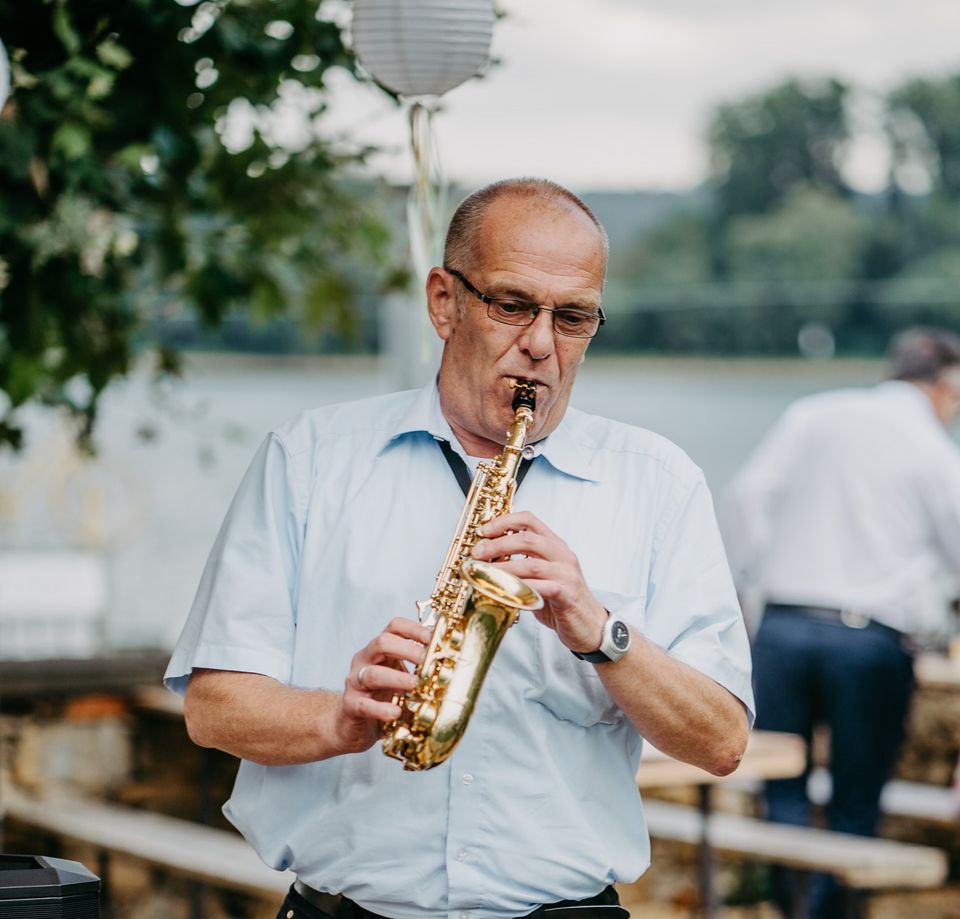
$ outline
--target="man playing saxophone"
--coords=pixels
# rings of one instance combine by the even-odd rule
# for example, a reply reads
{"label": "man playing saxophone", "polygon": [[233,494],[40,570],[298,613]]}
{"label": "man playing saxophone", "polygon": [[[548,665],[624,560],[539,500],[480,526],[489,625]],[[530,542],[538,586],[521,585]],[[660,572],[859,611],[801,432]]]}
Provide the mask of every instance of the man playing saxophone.
{"label": "man playing saxophone", "polygon": [[[677,758],[722,775],[735,769],[745,745],[752,706],[748,642],[702,474],[679,449],[655,434],[568,408],[577,369],[604,320],[601,303],[606,257],[606,235],[592,212],[568,190],[539,178],[487,185],[461,203],[448,230],[443,262],[427,279],[427,307],[443,349],[437,381],[421,390],[319,408],[268,436],[241,484],[207,564],[194,606],[167,671],[167,685],[184,693],[187,727],[196,743],[228,751],[243,760],[226,813],[267,863],[299,877],[277,916],[411,919],[622,918],[613,883],[632,881],[649,866],[649,843],[634,779],[643,739]],[[381,731],[402,713],[395,700],[412,691],[432,630],[407,615],[413,601],[428,596],[464,503],[455,470],[498,456],[514,420],[513,387],[522,380],[536,386],[536,408],[524,452],[533,456],[508,513],[479,525],[471,556],[520,579],[543,598],[542,608],[522,612],[494,656],[468,726],[448,759],[426,772],[407,772],[379,751]]]}

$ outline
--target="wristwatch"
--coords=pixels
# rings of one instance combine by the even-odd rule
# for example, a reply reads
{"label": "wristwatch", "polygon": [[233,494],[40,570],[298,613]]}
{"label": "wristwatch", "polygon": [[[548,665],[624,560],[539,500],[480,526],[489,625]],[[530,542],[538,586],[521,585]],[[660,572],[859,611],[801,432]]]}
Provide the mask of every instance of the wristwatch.
{"label": "wristwatch", "polygon": [[622,621],[608,614],[609,618],[605,624],[599,649],[593,652],[585,653],[575,651],[571,652],[578,658],[591,663],[600,663],[617,662],[626,654],[630,645],[630,634],[628,626]]}

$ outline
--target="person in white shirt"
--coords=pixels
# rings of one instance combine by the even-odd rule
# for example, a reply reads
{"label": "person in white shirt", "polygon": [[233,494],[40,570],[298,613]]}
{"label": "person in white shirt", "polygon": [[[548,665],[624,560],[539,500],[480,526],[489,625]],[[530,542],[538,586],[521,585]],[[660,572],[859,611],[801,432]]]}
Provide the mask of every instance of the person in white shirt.
{"label": "person in white shirt", "polygon": [[[594,215],[570,192],[541,179],[498,182],[467,197],[452,218],[443,265],[430,270],[426,306],[444,346],[438,380],[423,389],[316,409],[271,433],[258,452],[230,508],[166,675],[168,686],[185,695],[185,718],[193,740],[243,759],[226,813],[270,866],[293,869],[298,879],[278,915],[284,919],[479,919],[624,917],[612,884],[633,880],[649,865],[650,851],[635,775],[644,738],[668,754],[722,775],[735,769],[746,742],[752,706],[748,640],[703,474],[678,448],[652,433],[567,408],[577,370],[604,317],[600,305],[606,259],[605,235]],[[500,453],[513,417],[511,383],[520,378],[538,384],[530,464],[509,514],[485,525],[473,555],[522,577],[544,597],[545,607],[508,631],[490,669],[468,727],[449,759],[427,772],[406,772],[379,748],[380,728],[401,713],[392,696],[409,691],[431,632],[411,617],[415,601],[429,596],[464,504],[450,452],[469,466]]]}
{"label": "person in white shirt", "polygon": [[[726,502],[729,513],[728,550],[740,593],[756,592],[766,603],[753,644],[758,727],[799,734],[809,741],[818,723],[829,725],[832,794],[827,816],[831,829],[862,835],[876,834],[881,790],[896,764],[914,684],[910,635],[917,627],[929,580],[943,566],[960,574],[960,452],[946,429],[960,412],[960,337],[939,329],[911,328],[895,336],[889,349],[890,379],[872,388],[832,391],[801,399],[787,409],[732,482]],[[807,825],[811,818],[805,776],[768,783],[765,794],[769,818],[779,822]],[[810,915],[821,919],[843,916],[842,893],[830,879],[817,877],[810,892]],[[781,877],[781,901],[796,895],[795,878]]]}

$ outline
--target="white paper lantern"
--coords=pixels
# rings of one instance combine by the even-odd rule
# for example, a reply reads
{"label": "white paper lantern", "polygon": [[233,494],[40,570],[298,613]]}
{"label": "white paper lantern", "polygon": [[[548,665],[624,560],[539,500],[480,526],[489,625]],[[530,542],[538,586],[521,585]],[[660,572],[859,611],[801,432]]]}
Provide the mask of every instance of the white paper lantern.
{"label": "white paper lantern", "polygon": [[385,87],[401,95],[441,95],[472,77],[487,62],[495,17],[493,0],[355,0],[352,26],[354,50],[363,66]]}

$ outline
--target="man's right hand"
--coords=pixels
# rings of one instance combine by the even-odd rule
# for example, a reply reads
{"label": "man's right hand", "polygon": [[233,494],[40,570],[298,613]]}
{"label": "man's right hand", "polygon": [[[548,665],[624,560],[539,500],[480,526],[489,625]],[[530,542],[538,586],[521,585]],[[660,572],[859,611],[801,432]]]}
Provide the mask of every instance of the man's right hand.
{"label": "man's right hand", "polygon": [[343,693],[294,687],[259,673],[194,669],[186,693],[184,711],[188,732],[197,745],[220,749],[247,760],[270,766],[296,765],[369,749],[379,738],[381,725],[399,716],[400,708],[392,703],[394,693],[405,693],[415,685],[415,678],[406,665],[422,662],[432,631],[411,619],[396,618],[352,658]]}
{"label": "man's right hand", "polygon": [[353,657],[349,674],[345,680],[340,713],[337,726],[339,752],[346,753],[361,752],[369,748],[379,739],[381,725],[398,718],[402,709],[392,701],[395,694],[403,694],[413,689],[416,684],[416,676],[408,670],[406,664],[419,665],[424,658],[427,645],[431,638],[431,630],[410,619],[394,618],[386,628]]}

